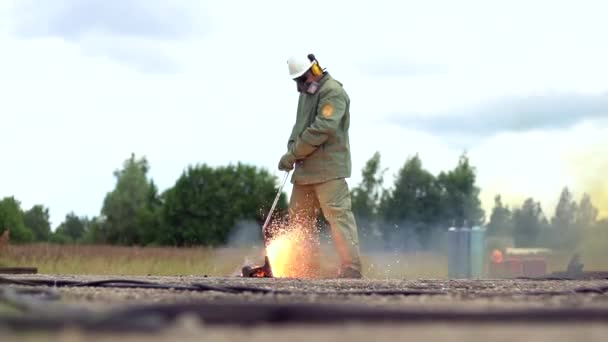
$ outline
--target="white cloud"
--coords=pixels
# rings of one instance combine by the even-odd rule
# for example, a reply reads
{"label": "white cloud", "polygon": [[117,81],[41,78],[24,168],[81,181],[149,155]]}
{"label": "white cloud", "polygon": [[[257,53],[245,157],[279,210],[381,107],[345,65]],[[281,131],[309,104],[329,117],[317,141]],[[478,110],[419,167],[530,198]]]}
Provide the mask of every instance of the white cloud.
{"label": "white cloud", "polygon": [[185,0],[175,0],[170,3],[157,0],[125,0],[119,1],[89,0],[85,1],[71,0],[58,0],[51,2],[44,2],[32,0],[23,0],[15,3],[13,15],[15,20],[14,32],[23,37],[60,37],[73,41],[77,41],[84,36],[90,33],[106,33],[111,35],[130,36],[159,39],[182,39],[191,35],[200,22],[191,12],[201,8],[197,1]]}
{"label": "white cloud", "polygon": [[557,130],[571,127],[583,121],[608,118],[608,93],[602,94],[533,94],[523,97],[503,98],[489,101],[476,107],[462,109],[454,108],[449,112],[430,115],[403,114],[392,117],[391,121],[396,124],[432,132],[439,135],[474,136],[491,136],[503,132],[526,132],[536,130]]}
{"label": "white cloud", "polygon": [[180,0],[169,2],[154,0],[127,0],[112,2],[101,0],[80,1],[76,0],[63,0],[43,3],[39,1],[25,0],[16,3],[11,14],[11,31],[16,37],[28,39],[58,38],[80,46],[87,55],[108,58],[122,62],[143,72],[175,72],[178,67],[176,60],[172,58],[171,48],[175,43],[199,38],[207,34],[211,27],[211,22],[200,2],[189,0]]}

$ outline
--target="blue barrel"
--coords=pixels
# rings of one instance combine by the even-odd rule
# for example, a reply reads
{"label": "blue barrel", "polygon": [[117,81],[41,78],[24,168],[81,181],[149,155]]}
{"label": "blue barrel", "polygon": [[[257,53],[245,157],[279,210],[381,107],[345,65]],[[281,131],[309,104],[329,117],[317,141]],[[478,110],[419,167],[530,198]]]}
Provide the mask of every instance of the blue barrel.
{"label": "blue barrel", "polygon": [[484,277],[485,244],[485,229],[478,226],[476,226],[471,229],[470,234],[470,270],[472,278],[479,279]]}
{"label": "blue barrel", "polygon": [[470,256],[470,244],[471,228],[464,227],[459,230],[458,262],[459,266],[459,278],[467,278],[467,279],[471,277]]}
{"label": "blue barrel", "polygon": [[456,227],[449,227],[447,235],[447,246],[448,268],[448,278],[451,279],[459,278],[459,267],[458,259],[459,239],[459,233]]}

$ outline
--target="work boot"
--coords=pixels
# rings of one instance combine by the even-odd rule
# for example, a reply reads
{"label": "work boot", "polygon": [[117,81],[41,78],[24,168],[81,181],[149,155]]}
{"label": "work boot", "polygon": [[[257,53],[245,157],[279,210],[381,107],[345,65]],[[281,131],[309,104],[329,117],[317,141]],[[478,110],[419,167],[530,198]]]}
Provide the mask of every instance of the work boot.
{"label": "work boot", "polygon": [[337,278],[344,279],[358,279],[362,278],[362,275],[360,271],[352,267],[345,267],[340,270],[337,276]]}

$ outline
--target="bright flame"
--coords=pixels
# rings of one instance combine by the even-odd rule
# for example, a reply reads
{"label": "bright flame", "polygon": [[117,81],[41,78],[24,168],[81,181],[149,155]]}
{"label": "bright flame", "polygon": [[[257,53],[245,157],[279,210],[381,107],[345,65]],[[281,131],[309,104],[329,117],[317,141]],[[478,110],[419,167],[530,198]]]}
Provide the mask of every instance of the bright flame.
{"label": "bright flame", "polygon": [[301,229],[283,229],[277,232],[267,245],[266,249],[274,277],[286,277],[293,278],[313,276],[314,272],[311,268],[311,263],[312,259],[310,239],[303,233]]}

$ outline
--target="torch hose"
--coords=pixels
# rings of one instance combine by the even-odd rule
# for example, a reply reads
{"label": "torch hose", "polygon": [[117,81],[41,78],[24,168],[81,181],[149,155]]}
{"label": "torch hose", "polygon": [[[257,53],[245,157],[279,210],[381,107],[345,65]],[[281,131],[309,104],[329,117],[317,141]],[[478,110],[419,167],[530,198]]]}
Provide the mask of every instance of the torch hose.
{"label": "torch hose", "polygon": [[280,197],[283,188],[288,178],[290,171],[286,171],[284,178],[279,188],[269,212],[262,228],[263,238],[264,236],[264,241],[266,244],[266,231],[269,223],[271,219],[272,215]]}

